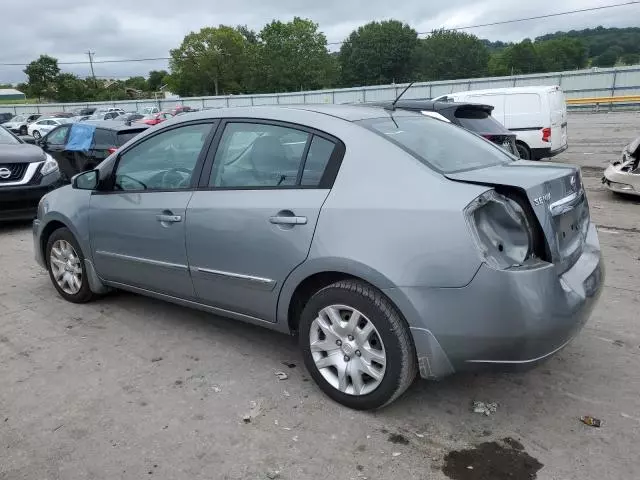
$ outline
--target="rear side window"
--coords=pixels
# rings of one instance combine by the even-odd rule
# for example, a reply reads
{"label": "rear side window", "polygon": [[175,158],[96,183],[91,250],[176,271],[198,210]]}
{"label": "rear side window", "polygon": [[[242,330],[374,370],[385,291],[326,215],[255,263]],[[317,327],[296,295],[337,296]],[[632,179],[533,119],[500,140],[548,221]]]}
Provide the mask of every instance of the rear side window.
{"label": "rear side window", "polygon": [[115,132],[99,128],[95,130],[94,137],[94,145],[98,148],[108,148],[115,147]]}
{"label": "rear side window", "polygon": [[432,168],[442,173],[451,173],[459,171],[510,163],[513,159],[497,147],[459,127],[437,120],[422,116],[418,117],[405,117],[399,116],[394,118],[388,117],[364,120],[357,122],[395,144]]}
{"label": "rear side window", "polygon": [[318,186],[320,183],[326,168],[336,147],[335,143],[318,136],[314,136],[311,143],[305,164],[301,181],[301,186]]}
{"label": "rear side window", "polygon": [[117,145],[118,147],[123,145],[130,140],[134,138],[146,129],[139,129],[135,130],[129,130],[117,133]]}
{"label": "rear side window", "polygon": [[478,109],[464,109],[460,108],[454,113],[458,123],[464,128],[479,134],[510,135],[511,133],[501,124],[497,121],[486,111]]}

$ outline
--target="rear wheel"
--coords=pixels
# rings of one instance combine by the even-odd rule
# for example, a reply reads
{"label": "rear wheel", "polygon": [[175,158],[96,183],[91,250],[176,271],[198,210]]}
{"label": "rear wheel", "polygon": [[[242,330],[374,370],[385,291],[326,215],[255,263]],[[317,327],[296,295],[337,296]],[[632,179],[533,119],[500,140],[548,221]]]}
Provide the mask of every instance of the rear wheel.
{"label": "rear wheel", "polygon": [[20,127],[19,132],[20,135],[24,136],[28,135],[28,131],[26,125],[25,127],[24,125]]}
{"label": "rear wheel", "polygon": [[414,380],[417,370],[416,357],[408,327],[389,300],[379,291],[370,285],[358,280],[347,280],[332,284],[313,295],[305,307],[300,320],[299,339],[306,367],[316,382],[327,395],[336,401],[351,408],[362,410],[379,408],[390,403],[402,394]]}
{"label": "rear wheel", "polygon": [[521,142],[517,142],[516,145],[520,158],[524,160],[530,160],[531,158],[531,152],[529,148],[525,143]]}
{"label": "rear wheel", "polygon": [[83,254],[73,234],[66,228],[60,228],[52,233],[48,240],[46,248],[46,258],[47,266],[52,283],[60,295],[65,299],[74,303],[85,303],[95,297],[88,284]]}

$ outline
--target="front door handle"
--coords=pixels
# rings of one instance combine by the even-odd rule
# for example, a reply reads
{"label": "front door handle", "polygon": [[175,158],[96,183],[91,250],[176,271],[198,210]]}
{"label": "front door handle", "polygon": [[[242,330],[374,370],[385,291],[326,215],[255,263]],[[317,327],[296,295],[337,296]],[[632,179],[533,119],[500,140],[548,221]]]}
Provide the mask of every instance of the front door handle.
{"label": "front door handle", "polygon": [[301,216],[273,216],[269,218],[270,223],[278,225],[305,225],[308,221],[307,217]]}
{"label": "front door handle", "polygon": [[159,222],[166,223],[174,223],[181,222],[182,220],[182,216],[178,215],[161,214],[156,216],[156,217]]}

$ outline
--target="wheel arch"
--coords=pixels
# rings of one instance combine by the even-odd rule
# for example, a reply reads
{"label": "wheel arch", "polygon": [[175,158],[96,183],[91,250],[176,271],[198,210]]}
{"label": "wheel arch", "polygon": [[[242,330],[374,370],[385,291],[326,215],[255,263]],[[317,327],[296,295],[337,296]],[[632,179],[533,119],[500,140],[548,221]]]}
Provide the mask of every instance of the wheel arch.
{"label": "wheel arch", "polygon": [[[318,290],[336,282],[347,279],[354,279],[363,281],[382,291],[390,289],[394,286],[390,280],[381,273],[365,265],[350,259],[336,258],[325,259],[305,262],[292,272],[284,283],[279,296],[277,311],[277,322],[280,326],[280,330],[287,331],[291,333],[296,332],[300,314],[307,300]],[[389,299],[401,313],[401,310],[390,297]]]}

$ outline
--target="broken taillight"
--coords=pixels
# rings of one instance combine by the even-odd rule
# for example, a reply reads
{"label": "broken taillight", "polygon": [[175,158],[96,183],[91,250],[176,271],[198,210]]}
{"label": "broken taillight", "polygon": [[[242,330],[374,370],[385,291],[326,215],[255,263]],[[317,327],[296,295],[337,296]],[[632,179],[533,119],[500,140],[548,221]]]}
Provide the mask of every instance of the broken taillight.
{"label": "broken taillight", "polygon": [[551,128],[544,128],[542,131],[542,141],[545,142],[550,142],[551,140],[552,131]]}

